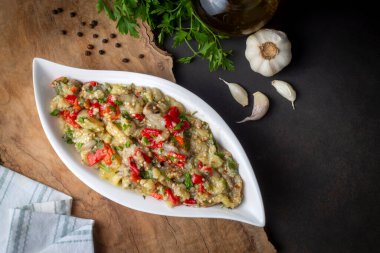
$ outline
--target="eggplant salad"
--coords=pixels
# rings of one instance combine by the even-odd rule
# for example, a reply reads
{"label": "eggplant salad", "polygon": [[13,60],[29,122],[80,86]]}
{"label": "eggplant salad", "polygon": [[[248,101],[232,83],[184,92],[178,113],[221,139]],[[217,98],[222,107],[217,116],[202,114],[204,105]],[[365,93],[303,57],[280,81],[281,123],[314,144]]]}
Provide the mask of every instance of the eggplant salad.
{"label": "eggplant salad", "polygon": [[243,182],[238,170],[238,165],[230,153],[217,144],[207,123],[197,118],[195,113],[190,112],[179,102],[155,88],[137,86],[133,84],[124,85],[120,84],[101,83],[93,81],[81,82],[65,77],[61,77],[50,83],[56,93],[50,104],[51,115],[57,117],[62,128],[64,141],[75,146],[81,157],[82,163],[97,170],[101,178],[109,181],[114,185],[137,192],[144,196],[150,196],[167,202],[169,206],[185,205],[199,207],[207,207],[219,204],[227,208],[236,208],[242,201]]}

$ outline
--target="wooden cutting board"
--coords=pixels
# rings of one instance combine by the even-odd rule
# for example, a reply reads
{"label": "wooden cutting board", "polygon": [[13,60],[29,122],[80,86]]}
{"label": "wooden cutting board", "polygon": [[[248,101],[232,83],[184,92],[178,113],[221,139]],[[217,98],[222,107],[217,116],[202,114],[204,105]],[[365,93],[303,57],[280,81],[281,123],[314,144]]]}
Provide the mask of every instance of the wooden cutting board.
{"label": "wooden cutting board", "polygon": [[[50,145],[43,131],[36,110],[33,92],[32,75],[32,61],[34,57],[41,57],[56,62],[76,67],[98,69],[127,70],[155,75],[174,81],[172,58],[153,44],[153,37],[148,27],[141,26],[142,36],[138,39],[120,35],[115,29],[115,24],[108,20],[104,14],[97,14],[95,6],[96,1],[18,0],[0,0],[0,81],[0,163],[26,176],[48,185],[73,197],[73,215],[96,220],[94,229],[95,247],[97,252],[261,252],[276,252],[263,229],[237,222],[218,219],[201,219],[177,218],[153,215],[135,211],[108,200],[95,192],[85,185],[68,170],[60,160]],[[90,56],[84,55],[88,44],[94,45]],[[54,15],[52,10],[61,7],[64,12]],[[92,20],[99,21],[95,29],[89,26]],[[117,38],[110,38],[111,33],[117,34]],[[115,47],[115,43],[121,43],[121,48]],[[69,16],[72,11],[76,13],[75,17]],[[77,32],[82,32],[84,36],[78,37]],[[128,58],[128,63],[122,62],[123,58]],[[99,54],[99,50],[106,51],[103,55]],[[98,34],[99,38],[93,38],[93,34]],[[103,43],[102,39],[108,39],[108,43]],[[62,30],[66,30],[66,35],[62,35]],[[80,22],[87,22],[84,26]]]}

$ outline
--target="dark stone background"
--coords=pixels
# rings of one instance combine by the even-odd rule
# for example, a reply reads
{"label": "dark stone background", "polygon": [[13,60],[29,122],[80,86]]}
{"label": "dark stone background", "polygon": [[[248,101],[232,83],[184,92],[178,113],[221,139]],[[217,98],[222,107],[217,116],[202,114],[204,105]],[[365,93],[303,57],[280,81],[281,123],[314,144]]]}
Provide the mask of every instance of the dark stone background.
{"label": "dark stone background", "polygon": [[[219,71],[210,73],[206,62],[199,59],[188,65],[175,64],[175,73],[178,83],[198,95],[213,107],[225,120],[239,139],[253,164],[255,173],[261,188],[267,219],[266,229],[272,242],[280,252],[378,252],[380,233],[380,133],[380,49],[379,15],[369,1],[345,2],[340,5],[332,6],[332,1],[283,1],[275,17],[266,27],[279,29],[287,33],[292,43],[293,59],[289,66],[271,79],[252,72],[245,57],[245,38],[234,38],[224,42],[225,48],[234,50],[235,72]],[[260,121],[241,124],[234,123],[250,113],[252,104],[252,96],[249,107],[243,108],[233,100],[226,86],[218,80],[219,76],[227,80],[241,83],[251,94],[259,89],[269,97],[271,104],[269,113]],[[274,79],[285,80],[293,84],[297,92],[296,111],[292,110],[290,102],[281,97],[269,83]],[[180,47],[172,52],[178,57],[189,53],[186,47]]]}

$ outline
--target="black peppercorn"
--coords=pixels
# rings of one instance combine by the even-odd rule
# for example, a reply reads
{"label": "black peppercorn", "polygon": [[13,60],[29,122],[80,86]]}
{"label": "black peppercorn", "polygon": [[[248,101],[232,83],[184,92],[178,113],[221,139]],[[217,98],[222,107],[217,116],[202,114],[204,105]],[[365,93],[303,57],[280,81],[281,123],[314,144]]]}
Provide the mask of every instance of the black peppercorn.
{"label": "black peppercorn", "polygon": [[121,46],[121,44],[119,43],[115,43],[115,47],[120,48]]}
{"label": "black peppercorn", "polygon": [[110,38],[116,38],[118,36],[116,34],[112,33],[110,34]]}
{"label": "black peppercorn", "polygon": [[57,10],[60,14],[61,13],[64,11],[63,8],[57,8]]}
{"label": "black peppercorn", "polygon": [[99,50],[99,54],[103,55],[104,53],[105,55],[105,51],[103,50]]}
{"label": "black peppercorn", "polygon": [[93,34],[93,38],[98,38],[99,37],[98,34]]}
{"label": "black peppercorn", "polygon": [[52,9],[52,13],[55,15],[58,14],[58,10],[54,9],[53,11]]}
{"label": "black peppercorn", "polygon": [[137,56],[141,59],[144,58],[144,54],[139,54],[139,56]]}
{"label": "black peppercorn", "polygon": [[108,43],[108,39],[103,39],[102,42],[104,43]]}
{"label": "black peppercorn", "polygon": [[82,24],[80,25],[85,26],[86,24],[86,22],[84,21],[80,23]]}
{"label": "black peppercorn", "polygon": [[122,62],[127,63],[130,61],[128,58],[124,58],[123,57]]}
{"label": "black peppercorn", "polygon": [[86,56],[90,56],[91,54],[91,52],[87,50],[86,49],[85,54]]}
{"label": "black peppercorn", "polygon": [[75,17],[76,16],[76,12],[70,12],[70,17]]}
{"label": "black peppercorn", "polygon": [[83,33],[81,32],[77,32],[77,36],[80,37],[84,36],[83,35]]}
{"label": "black peppercorn", "polygon": [[66,35],[67,33],[67,31],[65,30],[61,30],[61,34]]}
{"label": "black peppercorn", "polygon": [[88,44],[87,47],[89,49],[94,49],[94,46],[92,44]]}

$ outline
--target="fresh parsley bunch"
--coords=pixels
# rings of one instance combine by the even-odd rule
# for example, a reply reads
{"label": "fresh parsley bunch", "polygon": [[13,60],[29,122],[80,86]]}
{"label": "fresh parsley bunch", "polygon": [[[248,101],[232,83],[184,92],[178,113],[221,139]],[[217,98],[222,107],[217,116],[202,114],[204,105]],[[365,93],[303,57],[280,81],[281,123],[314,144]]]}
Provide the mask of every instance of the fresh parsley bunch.
{"label": "fresh parsley bunch", "polygon": [[[209,61],[209,65],[210,71],[214,71],[221,67],[222,68],[230,71],[234,70],[233,62],[228,58],[232,52],[224,50],[221,45],[220,40],[227,38],[227,36],[216,34],[204,24],[194,12],[192,5],[190,0],[115,0],[111,1],[103,0],[98,0],[97,5],[98,12],[105,11],[108,17],[117,22],[117,28],[123,34],[129,34],[134,37],[139,36],[137,19],[140,19],[148,23],[153,30],[157,32],[157,42],[161,45],[167,36],[174,36],[173,43],[173,48],[184,42],[189,47],[193,54],[191,56],[180,58],[178,62],[185,63],[189,63],[197,56]],[[197,46],[193,47],[189,42],[193,40],[196,41]]]}

